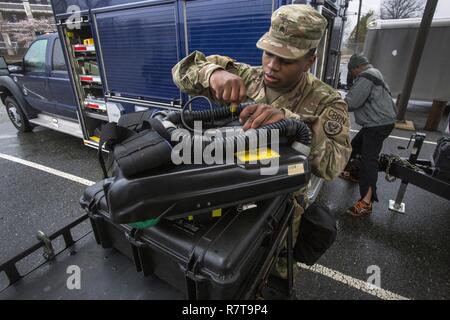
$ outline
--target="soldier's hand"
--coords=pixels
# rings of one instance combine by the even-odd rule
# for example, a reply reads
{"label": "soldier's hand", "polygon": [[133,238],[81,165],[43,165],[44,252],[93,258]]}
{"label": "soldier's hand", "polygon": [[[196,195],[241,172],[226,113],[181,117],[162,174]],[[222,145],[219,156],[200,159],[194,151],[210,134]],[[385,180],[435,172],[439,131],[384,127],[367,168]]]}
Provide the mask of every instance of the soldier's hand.
{"label": "soldier's hand", "polygon": [[246,99],[247,91],[244,83],[242,79],[238,76],[224,70],[217,70],[212,73],[210,78],[209,83],[214,95],[219,101],[236,103],[240,103]]}
{"label": "soldier's hand", "polygon": [[244,108],[240,114],[240,122],[243,123],[243,130],[254,129],[264,125],[276,122],[281,120],[285,118],[285,115],[283,111],[272,106],[264,104],[253,104],[255,105],[250,105]]}

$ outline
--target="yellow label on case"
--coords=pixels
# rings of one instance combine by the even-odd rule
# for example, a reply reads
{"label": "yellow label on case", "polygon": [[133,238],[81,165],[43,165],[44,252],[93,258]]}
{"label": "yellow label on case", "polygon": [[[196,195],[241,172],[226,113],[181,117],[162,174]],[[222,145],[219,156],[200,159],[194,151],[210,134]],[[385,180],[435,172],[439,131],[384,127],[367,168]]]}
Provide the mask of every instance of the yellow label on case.
{"label": "yellow label on case", "polygon": [[93,38],[90,38],[83,40],[83,44],[86,45],[92,45],[94,44],[94,40]]}
{"label": "yellow label on case", "polygon": [[220,207],[219,209],[213,210],[212,213],[212,217],[221,217],[222,215],[222,210]]}
{"label": "yellow label on case", "polygon": [[281,157],[280,156],[276,151],[272,150],[269,148],[260,148],[262,149],[258,149],[249,151],[243,151],[236,153],[236,157],[242,162],[247,162],[261,160],[275,158]]}
{"label": "yellow label on case", "polygon": [[299,164],[289,165],[288,168],[288,175],[291,176],[289,175],[303,174],[304,172],[304,167],[303,163],[297,163]]}

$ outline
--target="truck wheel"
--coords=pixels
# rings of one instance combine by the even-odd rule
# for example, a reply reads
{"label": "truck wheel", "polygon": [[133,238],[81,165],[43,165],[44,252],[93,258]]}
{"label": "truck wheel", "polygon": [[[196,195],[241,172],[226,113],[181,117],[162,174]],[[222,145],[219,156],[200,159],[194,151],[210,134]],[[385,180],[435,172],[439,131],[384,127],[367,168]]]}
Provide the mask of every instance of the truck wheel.
{"label": "truck wheel", "polygon": [[19,106],[15,99],[11,97],[7,97],[5,100],[5,104],[7,112],[8,115],[12,123],[16,128],[19,132],[27,132],[31,131],[33,127],[31,126],[22,110]]}

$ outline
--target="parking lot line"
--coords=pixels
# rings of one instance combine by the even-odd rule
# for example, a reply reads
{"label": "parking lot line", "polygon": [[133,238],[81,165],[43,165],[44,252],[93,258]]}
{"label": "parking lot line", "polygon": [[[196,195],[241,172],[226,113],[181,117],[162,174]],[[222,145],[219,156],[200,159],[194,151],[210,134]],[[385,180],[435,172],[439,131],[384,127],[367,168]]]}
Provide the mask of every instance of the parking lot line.
{"label": "parking lot line", "polygon": [[[411,139],[409,138],[403,137],[390,135],[389,138],[398,139],[408,141]],[[437,142],[428,141],[424,141],[424,143],[428,144],[437,145]],[[359,132],[359,130],[351,129],[350,128],[350,132],[355,132],[355,133]],[[413,142],[416,139],[412,139]]]}
{"label": "parking lot line", "polygon": [[0,154],[0,158],[1,158],[15,162],[27,166],[46,172],[72,181],[88,186],[95,184],[95,182],[73,175],[64,172],[45,166],[32,162],[25,160],[12,156],[1,153]]}
{"label": "parking lot line", "polygon": [[0,139],[8,139],[17,138],[17,135],[0,135]]}
{"label": "parking lot line", "polygon": [[380,288],[370,283],[351,277],[332,269],[316,264],[312,266],[308,266],[301,263],[296,263],[299,267],[325,276],[331,278],[336,281],[340,282],[349,286],[357,289],[384,300],[410,300],[410,299],[394,293],[390,291]]}
{"label": "parking lot line", "polygon": [[[316,264],[311,267],[298,263],[298,266],[304,269],[312,271],[323,275],[333,279],[334,280],[382,299],[389,300],[408,300],[407,298],[383,289],[377,287],[369,283],[349,276],[329,268]],[[0,153],[0,158],[18,163],[27,166],[67,179],[87,186],[95,185],[95,182],[70,174],[42,165],[16,157]]]}

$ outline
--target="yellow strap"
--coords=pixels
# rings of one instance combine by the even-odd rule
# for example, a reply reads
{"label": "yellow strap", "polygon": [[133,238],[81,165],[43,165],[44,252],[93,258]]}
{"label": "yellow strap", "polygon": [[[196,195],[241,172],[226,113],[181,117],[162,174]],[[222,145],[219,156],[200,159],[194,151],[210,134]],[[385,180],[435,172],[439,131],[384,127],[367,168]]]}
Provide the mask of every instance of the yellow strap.
{"label": "yellow strap", "polygon": [[236,157],[242,162],[246,162],[253,161],[268,159],[275,158],[281,157],[280,156],[276,151],[272,150],[269,148],[263,148],[254,150],[247,151],[243,151],[236,153]]}

